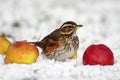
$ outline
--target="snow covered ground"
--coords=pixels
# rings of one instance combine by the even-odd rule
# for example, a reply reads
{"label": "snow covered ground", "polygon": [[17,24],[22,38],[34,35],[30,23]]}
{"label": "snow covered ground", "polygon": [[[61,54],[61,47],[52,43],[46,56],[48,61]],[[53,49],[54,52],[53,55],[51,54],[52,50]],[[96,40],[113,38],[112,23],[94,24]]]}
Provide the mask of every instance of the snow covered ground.
{"label": "snow covered ground", "polygon": [[[120,0],[0,0],[0,35],[3,34],[7,35],[9,40],[13,41],[24,40],[33,41],[37,41],[41,39],[54,30],[60,26],[63,22],[71,20],[74,21],[79,24],[83,24],[84,26],[83,28],[79,29],[77,33],[80,39],[80,46],[78,52],[78,59],[76,60],[72,60],[64,62],[56,62],[52,60],[44,60],[40,55],[36,63],[30,65],[22,64],[11,64],[5,65],[4,62],[4,56],[0,55],[0,80],[120,80]],[[84,66],[82,63],[82,56],[86,48],[91,44],[95,44],[96,43],[103,43],[110,47],[114,54],[115,60],[115,64],[112,66],[99,66],[101,65],[93,66]],[[12,36],[13,38],[9,37]]]}

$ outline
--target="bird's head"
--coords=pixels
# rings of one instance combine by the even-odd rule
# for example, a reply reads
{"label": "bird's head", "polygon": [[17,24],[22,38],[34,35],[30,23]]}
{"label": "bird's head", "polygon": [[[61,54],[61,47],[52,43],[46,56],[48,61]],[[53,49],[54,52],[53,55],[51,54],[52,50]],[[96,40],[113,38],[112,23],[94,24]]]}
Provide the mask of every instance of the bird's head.
{"label": "bird's head", "polygon": [[64,23],[63,24],[60,28],[60,33],[63,35],[70,35],[75,33],[77,29],[83,26],[84,25],[78,25],[74,22],[72,21],[68,21]]}

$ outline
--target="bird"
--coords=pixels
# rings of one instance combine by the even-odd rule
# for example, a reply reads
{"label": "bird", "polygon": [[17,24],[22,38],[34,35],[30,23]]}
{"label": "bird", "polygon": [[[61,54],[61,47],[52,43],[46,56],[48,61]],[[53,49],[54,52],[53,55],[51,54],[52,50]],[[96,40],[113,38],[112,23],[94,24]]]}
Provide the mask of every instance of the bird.
{"label": "bird", "polygon": [[71,59],[77,56],[77,51],[79,47],[79,39],[76,33],[77,29],[83,26],[84,25],[78,25],[74,22],[72,21],[69,21],[65,22],[58,28],[45,37],[40,41],[36,42],[30,42],[33,44],[41,48],[42,50],[42,54],[44,54],[47,58],[52,59],[54,59],[56,61],[65,61],[67,59]]}

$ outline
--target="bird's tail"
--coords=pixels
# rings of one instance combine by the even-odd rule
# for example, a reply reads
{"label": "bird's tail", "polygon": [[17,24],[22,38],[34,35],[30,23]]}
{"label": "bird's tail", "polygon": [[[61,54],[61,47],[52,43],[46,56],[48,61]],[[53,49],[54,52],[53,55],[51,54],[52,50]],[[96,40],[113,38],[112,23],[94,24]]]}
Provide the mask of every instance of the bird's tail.
{"label": "bird's tail", "polygon": [[36,46],[40,47],[40,42],[28,42],[34,44]]}

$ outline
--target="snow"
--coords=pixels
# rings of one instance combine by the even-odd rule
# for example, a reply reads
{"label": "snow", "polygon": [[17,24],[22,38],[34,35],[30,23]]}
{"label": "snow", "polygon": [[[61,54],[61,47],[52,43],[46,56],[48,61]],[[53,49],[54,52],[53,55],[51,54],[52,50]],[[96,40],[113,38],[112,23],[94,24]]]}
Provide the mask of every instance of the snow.
{"label": "snow", "polygon": [[[8,37],[7,38],[13,42],[14,41],[26,40],[31,41],[36,41],[40,40],[48,34],[60,26],[63,22],[71,20],[74,21],[79,24],[83,24],[85,26],[77,31],[77,35],[79,36],[80,42],[80,46],[78,52],[78,58],[75,60],[69,60],[65,62],[61,62],[52,60],[43,59],[43,57],[41,54],[37,60],[37,62],[29,65],[23,64],[4,64],[4,56],[0,55],[0,80],[120,80],[120,26],[120,0],[62,0],[42,0],[44,1],[38,0],[0,0],[0,34],[4,34],[8,35]],[[82,63],[82,57],[85,50],[90,44],[100,44],[98,43],[103,43],[110,47],[114,54],[115,60],[115,61],[114,65],[110,66],[102,66],[98,65],[94,66],[88,66],[90,65],[84,66]],[[18,25],[17,26],[14,24],[18,23]],[[9,37],[10,34],[13,38]]]}

